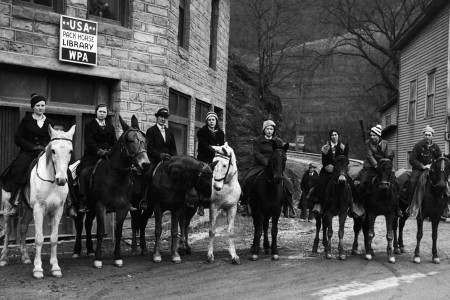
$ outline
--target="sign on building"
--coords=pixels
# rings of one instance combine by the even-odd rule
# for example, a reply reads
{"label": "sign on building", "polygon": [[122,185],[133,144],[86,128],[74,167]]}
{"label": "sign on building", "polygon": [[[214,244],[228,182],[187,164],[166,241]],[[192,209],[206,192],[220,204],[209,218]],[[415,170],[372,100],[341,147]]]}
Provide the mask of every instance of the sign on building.
{"label": "sign on building", "polygon": [[97,31],[98,23],[68,16],[61,16],[60,23],[60,47],[59,60],[81,64],[92,65],[97,65]]}
{"label": "sign on building", "polygon": [[304,135],[297,135],[297,143],[304,143]]}

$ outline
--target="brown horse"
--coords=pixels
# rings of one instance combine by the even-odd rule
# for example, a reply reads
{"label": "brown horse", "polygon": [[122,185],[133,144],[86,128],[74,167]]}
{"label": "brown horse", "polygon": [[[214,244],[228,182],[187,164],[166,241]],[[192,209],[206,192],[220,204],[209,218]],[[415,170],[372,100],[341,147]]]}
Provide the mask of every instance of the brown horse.
{"label": "brown horse", "polygon": [[325,187],[325,197],[322,201],[323,213],[322,215],[316,215],[316,234],[312,251],[316,253],[318,249],[320,229],[323,221],[323,245],[325,248],[325,257],[328,259],[332,258],[331,253],[331,241],[333,233],[332,222],[334,216],[339,216],[339,232],[338,230],[339,243],[338,247],[339,255],[338,257],[341,261],[346,259],[343,246],[344,227],[349,207],[351,207],[352,199],[352,192],[351,187],[348,181],[352,179],[347,175],[349,162],[347,155],[348,153],[348,148],[346,144],[344,151],[344,155],[340,155],[336,157],[336,162],[334,166],[332,175]]}
{"label": "brown horse", "polygon": [[446,186],[450,173],[450,160],[446,157],[440,157],[430,167],[429,171],[424,171],[419,181],[425,184],[422,190],[419,184],[414,195],[420,199],[422,198],[421,204],[418,208],[419,212],[417,216],[417,244],[415,249],[414,262],[416,263],[420,263],[420,244],[423,234],[423,222],[425,218],[430,218],[432,225],[432,259],[433,263],[439,264],[440,262],[436,244],[440,219],[447,204],[447,202],[445,194]]}
{"label": "brown horse", "polygon": [[[146,137],[144,133],[140,131],[137,119],[133,114],[131,122],[131,127],[126,124],[120,116],[119,117],[123,132],[119,138],[117,143],[113,148],[109,157],[101,160],[92,176],[92,190],[87,196],[90,203],[95,203],[95,209],[91,209],[86,218],[86,233],[91,231],[93,218],[97,217],[97,247],[95,251],[94,267],[98,268],[102,268],[102,242],[105,235],[105,221],[106,213],[115,212],[115,248],[114,253],[115,259],[114,264],[117,266],[123,266],[120,246],[122,235],[122,229],[124,221],[130,208],[131,194],[131,172],[133,167],[141,171],[147,170],[150,164],[146,152]],[[79,214],[75,220],[77,235],[74,251],[74,254],[78,254],[81,249],[81,237],[82,225],[84,214]],[[87,236],[87,246],[92,245],[89,234]]]}

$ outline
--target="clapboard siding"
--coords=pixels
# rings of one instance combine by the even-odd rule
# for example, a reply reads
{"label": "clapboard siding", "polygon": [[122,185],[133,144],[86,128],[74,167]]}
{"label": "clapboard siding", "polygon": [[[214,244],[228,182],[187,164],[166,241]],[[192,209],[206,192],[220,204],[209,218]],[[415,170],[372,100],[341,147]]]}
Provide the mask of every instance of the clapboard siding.
{"label": "clapboard siding", "polygon": [[[398,123],[398,104],[395,104],[389,108],[381,114],[381,125],[383,129],[391,125],[397,125]],[[397,157],[398,153],[397,144],[397,129],[395,128],[390,131],[386,134],[383,133],[383,139],[387,141],[389,145],[389,149],[395,151],[394,166],[394,168],[397,168],[398,159]],[[389,124],[386,121],[386,116],[387,116],[390,115],[391,120]]]}
{"label": "clapboard siding", "polygon": [[[397,168],[404,168],[408,167],[408,153],[416,142],[422,139],[422,131],[425,126],[429,125],[433,127],[435,131],[434,141],[444,150],[445,146],[444,134],[446,130],[447,114],[447,94],[448,60],[449,18],[449,4],[437,16],[412,39],[408,42],[401,51],[400,58],[399,102],[398,113],[398,131],[397,155],[398,159]],[[435,68],[435,100],[434,115],[426,118],[425,113],[427,81],[427,74]],[[417,92],[416,117],[415,121],[407,124],[409,97],[409,85],[411,80],[417,80]]]}

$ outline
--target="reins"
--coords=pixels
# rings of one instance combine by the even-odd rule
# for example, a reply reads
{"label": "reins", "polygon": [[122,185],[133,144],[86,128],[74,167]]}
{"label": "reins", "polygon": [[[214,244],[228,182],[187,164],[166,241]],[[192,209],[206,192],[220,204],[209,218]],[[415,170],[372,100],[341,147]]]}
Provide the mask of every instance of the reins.
{"label": "reins", "polygon": [[228,167],[226,172],[223,178],[217,179],[214,176],[214,181],[219,182],[224,181],[226,177],[227,178],[230,168],[231,164],[231,156],[224,155],[220,153],[216,153],[215,156],[217,156],[221,158],[223,158],[229,161],[228,163]]}
{"label": "reins", "polygon": [[[36,165],[36,174],[39,179],[46,182],[55,183],[55,179],[51,180],[42,178],[39,174],[38,169],[39,171],[39,160],[41,156],[46,152],[44,150],[38,157]],[[51,141],[59,140],[68,141],[72,143],[72,140],[67,138],[52,138],[49,143],[53,142]],[[54,172],[56,174],[55,164],[54,163],[53,159],[51,159]],[[54,176],[55,178],[55,175]]]}

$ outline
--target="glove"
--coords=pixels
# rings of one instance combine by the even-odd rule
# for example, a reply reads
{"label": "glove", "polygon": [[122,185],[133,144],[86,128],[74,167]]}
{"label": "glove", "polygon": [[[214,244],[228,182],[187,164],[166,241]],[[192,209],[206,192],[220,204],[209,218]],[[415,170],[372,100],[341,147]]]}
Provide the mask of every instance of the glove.
{"label": "glove", "polygon": [[160,156],[160,160],[162,161],[166,160],[169,160],[171,157],[169,154],[165,153],[161,153]]}
{"label": "glove", "polygon": [[325,169],[326,171],[330,173],[333,172],[334,167],[332,167],[334,166],[330,164],[326,166]]}
{"label": "glove", "polygon": [[32,147],[32,150],[40,151],[44,151],[45,149],[45,147],[41,145],[36,145]]}
{"label": "glove", "polygon": [[429,169],[430,169],[431,165],[432,164],[428,164],[424,166],[424,170]]}
{"label": "glove", "polygon": [[99,149],[96,151],[97,156],[101,157],[105,157],[108,153],[108,152],[107,150]]}

